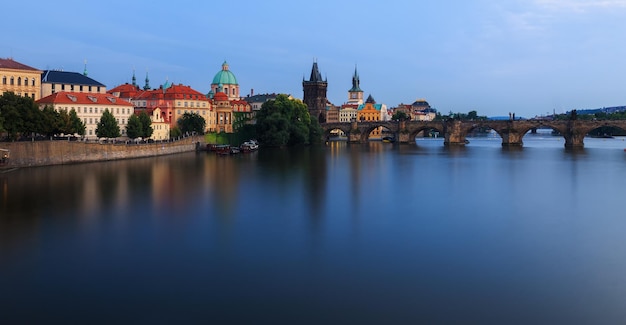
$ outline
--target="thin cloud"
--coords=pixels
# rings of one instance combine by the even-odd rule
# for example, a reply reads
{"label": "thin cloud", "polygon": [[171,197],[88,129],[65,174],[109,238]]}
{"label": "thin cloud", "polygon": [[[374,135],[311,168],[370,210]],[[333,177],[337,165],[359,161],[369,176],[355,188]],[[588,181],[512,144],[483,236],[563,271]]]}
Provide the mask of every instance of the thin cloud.
{"label": "thin cloud", "polygon": [[599,1],[595,0],[536,0],[535,2],[539,7],[555,11],[566,11],[584,13],[594,9],[626,9],[626,0],[603,0]]}

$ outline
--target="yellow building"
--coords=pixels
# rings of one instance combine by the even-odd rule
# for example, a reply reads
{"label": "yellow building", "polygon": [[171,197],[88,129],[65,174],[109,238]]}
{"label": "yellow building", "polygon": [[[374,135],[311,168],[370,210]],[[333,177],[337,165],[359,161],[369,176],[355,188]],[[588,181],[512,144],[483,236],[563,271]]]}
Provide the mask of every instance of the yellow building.
{"label": "yellow building", "polygon": [[[362,122],[368,122],[379,121],[384,120],[383,116],[386,115],[386,106],[383,104],[377,104],[371,95],[369,95],[365,103],[358,106],[357,111],[357,121]],[[371,132],[370,137],[380,137],[382,133],[382,127],[379,127]]]}
{"label": "yellow building", "polygon": [[150,138],[154,140],[165,140],[169,139],[170,127],[169,123],[165,121],[164,115],[161,110],[161,109],[157,107],[152,112],[150,116],[151,121],[151,125],[153,132]]}
{"label": "yellow building", "polygon": [[0,94],[7,92],[12,92],[20,96],[29,97],[35,100],[40,99],[41,77],[42,71],[15,61],[11,58],[4,59],[0,57]]}

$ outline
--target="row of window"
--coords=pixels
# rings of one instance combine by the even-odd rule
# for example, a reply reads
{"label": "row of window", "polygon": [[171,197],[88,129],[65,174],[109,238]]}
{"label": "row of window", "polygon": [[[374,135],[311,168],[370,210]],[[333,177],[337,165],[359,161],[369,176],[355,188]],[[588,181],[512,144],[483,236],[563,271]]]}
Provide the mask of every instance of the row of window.
{"label": "row of window", "polygon": [[[87,113],[96,114],[100,114],[104,113],[105,110],[109,110],[112,114],[120,114],[120,110],[122,115],[128,115],[132,114],[132,109],[130,108],[121,108],[121,111],[119,107],[115,108],[115,110],[109,108],[87,107],[83,107],[82,109],[82,113],[87,114]],[[78,107],[75,109],[77,113],[81,113],[81,107]],[[65,107],[59,107],[59,109],[70,110],[71,110],[71,108]]]}
{"label": "row of window", "polygon": [[[52,83],[54,84],[51,84],[52,93],[55,93],[56,91],[56,84]],[[66,89],[65,84],[60,84],[60,89],[61,91],[65,91]],[[83,92],[84,90],[84,86],[82,85],[78,85],[79,91],[79,92]],[[74,85],[72,84],[69,85],[69,90],[71,91],[75,91]],[[92,86],[87,86],[87,90],[88,92],[92,92]],[[98,86],[97,85],[96,90],[99,94],[101,86]]]}
{"label": "row of window", "polygon": [[19,93],[16,93],[16,95],[21,96],[28,97],[32,97],[30,98],[35,99],[35,93],[31,93],[30,96],[28,93],[24,93],[22,94],[21,92],[17,92]]}
{"label": "row of window", "polygon": [[[90,136],[95,135],[95,131],[94,129],[90,129],[88,130],[87,131],[88,135]],[[126,131],[127,130],[123,129],[121,131],[122,136],[125,136],[126,135]]]}
{"label": "row of window", "polygon": [[[2,80],[2,84],[5,85],[9,84],[10,85],[15,85],[17,80],[17,86],[22,86],[22,78],[20,77],[15,78],[12,75],[8,80],[6,76],[3,76]],[[23,80],[23,84],[24,86],[28,86],[28,81],[29,81],[27,77],[26,76]],[[36,82],[35,78],[31,78],[31,86],[35,86]]]}
{"label": "row of window", "polygon": [[[83,121],[85,125],[99,124],[100,120],[99,118],[84,118]],[[116,122],[120,125],[126,125],[126,119],[124,118],[120,120],[119,118],[116,118]],[[121,124],[120,122],[121,120]]]}

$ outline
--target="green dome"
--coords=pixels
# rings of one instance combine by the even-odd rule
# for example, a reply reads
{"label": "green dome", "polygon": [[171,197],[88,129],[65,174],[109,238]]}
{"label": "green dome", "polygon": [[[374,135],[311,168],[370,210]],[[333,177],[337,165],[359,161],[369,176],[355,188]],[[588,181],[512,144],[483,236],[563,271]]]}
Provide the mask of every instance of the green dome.
{"label": "green dome", "polygon": [[222,65],[222,70],[217,73],[213,79],[212,84],[215,85],[219,84],[226,85],[238,85],[235,75],[230,71],[227,62],[225,61]]}

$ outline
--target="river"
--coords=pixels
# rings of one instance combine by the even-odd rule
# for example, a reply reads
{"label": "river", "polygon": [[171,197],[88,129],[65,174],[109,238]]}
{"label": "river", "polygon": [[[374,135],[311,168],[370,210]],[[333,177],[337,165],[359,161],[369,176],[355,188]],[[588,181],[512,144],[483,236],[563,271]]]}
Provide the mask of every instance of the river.
{"label": "river", "polygon": [[120,161],[22,169],[0,174],[0,323],[179,323],[236,324],[617,324],[626,322],[626,215],[623,202],[626,192],[626,142],[622,139],[585,139],[584,150],[564,150],[562,138],[540,134],[525,136],[523,148],[502,149],[499,137],[471,138],[466,148],[444,148],[442,140],[418,139],[416,146],[373,142],[361,145],[332,142],[322,148],[264,149],[254,153],[223,157],[205,153]]}

